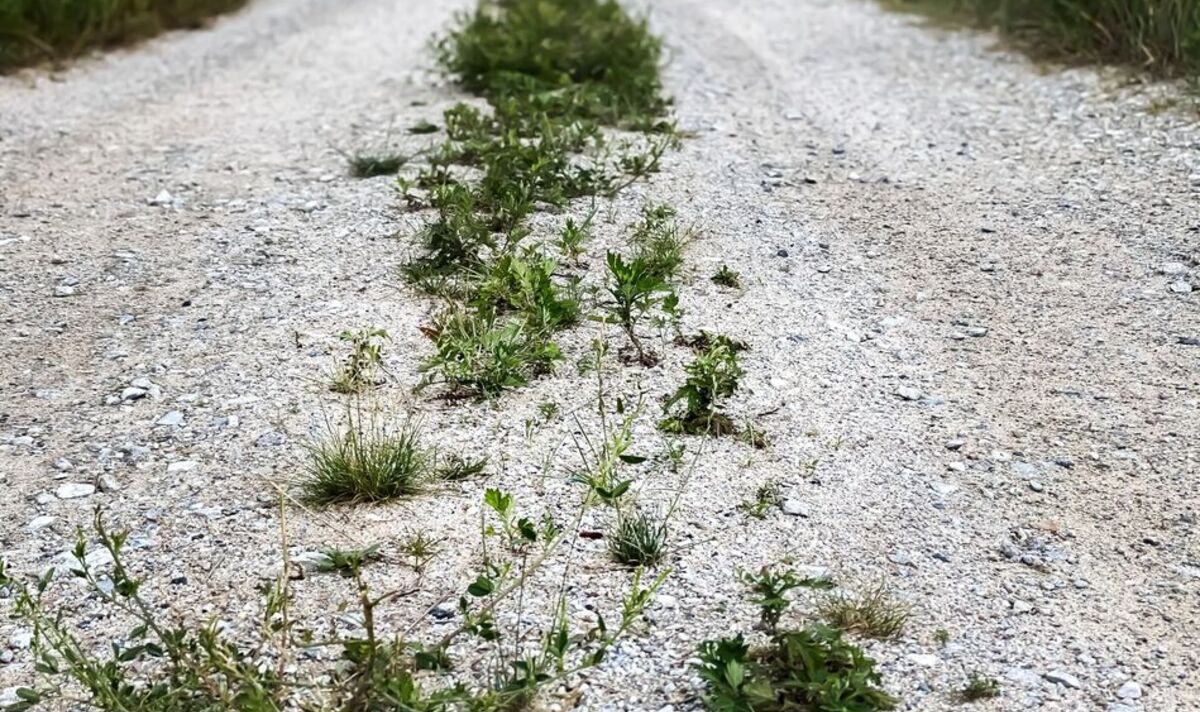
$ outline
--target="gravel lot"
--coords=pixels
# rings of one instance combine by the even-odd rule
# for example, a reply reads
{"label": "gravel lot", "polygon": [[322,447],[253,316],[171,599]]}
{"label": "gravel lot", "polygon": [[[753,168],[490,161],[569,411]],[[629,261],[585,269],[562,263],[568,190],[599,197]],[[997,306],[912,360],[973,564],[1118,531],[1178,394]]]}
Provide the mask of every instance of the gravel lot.
{"label": "gravel lot", "polygon": [[[645,465],[639,496],[654,505],[683,487],[667,581],[644,627],[604,664],[543,701],[549,709],[693,710],[698,687],[687,662],[698,641],[749,629],[753,615],[732,572],[782,560],[828,570],[850,585],[886,579],[913,608],[913,620],[901,641],[867,644],[908,709],[947,710],[970,670],[1000,678],[1003,695],[978,709],[1185,710],[1200,708],[1194,632],[1200,612],[1197,476],[1200,469],[1200,127],[1192,116],[1146,111],[1165,87],[1139,88],[1087,69],[1045,73],[980,36],[932,30],[854,0],[761,0],[746,7],[712,0],[662,0],[651,17],[671,50],[666,75],[682,125],[696,132],[651,183],[636,185],[605,210],[593,256],[615,241],[646,199],[674,203],[702,232],[688,252],[690,279],[681,291],[687,329],[719,330],[751,344],[736,414],[757,419],[774,443],[762,452],[731,440],[708,442],[696,471],[675,476]],[[377,587],[408,586],[414,574],[395,561],[397,538],[421,530],[443,542],[418,595],[400,601],[384,622],[398,627],[466,585],[477,559],[480,495],[489,485],[511,490],[522,507],[567,516],[580,493],[569,481],[575,412],[587,421],[595,385],[569,367],[491,405],[453,404],[409,392],[429,345],[418,329],[435,309],[396,276],[420,216],[399,213],[389,179],[347,179],[340,150],[427,142],[402,130],[461,97],[431,72],[425,41],[448,20],[452,5],[374,0],[261,0],[208,31],[174,35],[83,62],[63,73],[30,72],[0,79],[0,551],[18,570],[38,572],[60,559],[97,505],[134,532],[130,560],[148,579],[147,594],[183,614],[237,621],[257,616],[257,584],[279,566],[279,512],[275,487],[303,473],[306,443],[340,415],[325,380],[342,352],[337,333],[374,324],[392,333],[380,408],[420,414],[438,447],[492,456],[493,476],[389,506],[289,511],[286,530],[292,550],[379,543],[392,560],[367,570]],[[678,384],[687,349],[664,346],[659,367],[622,370],[612,390],[649,394],[637,448],[657,453],[656,400]],[[612,609],[629,576],[605,558],[603,542],[584,542],[573,558],[573,605]],[[339,627],[335,607],[352,593],[338,576],[310,576],[296,583],[301,606]],[[32,670],[20,627],[0,621],[0,690],[27,682]],[[735,506],[768,479],[782,481],[798,512],[748,520]],[[707,279],[723,262],[742,272],[742,290],[719,289]],[[585,353],[596,328],[584,326],[562,339],[571,361]],[[84,602],[82,629],[103,632],[109,622]],[[554,400],[563,414],[544,422],[537,405]]]}

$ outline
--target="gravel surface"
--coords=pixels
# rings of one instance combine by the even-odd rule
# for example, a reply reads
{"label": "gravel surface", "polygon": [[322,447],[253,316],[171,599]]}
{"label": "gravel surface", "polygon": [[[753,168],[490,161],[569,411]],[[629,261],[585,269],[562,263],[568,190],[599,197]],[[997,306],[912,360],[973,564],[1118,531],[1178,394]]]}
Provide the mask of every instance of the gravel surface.
{"label": "gravel surface", "polygon": [[[991,50],[988,37],[931,30],[854,0],[765,0],[751,4],[663,0],[652,16],[671,49],[667,77],[682,124],[696,132],[652,183],[633,187],[608,209],[592,254],[616,240],[645,199],[671,202],[700,227],[682,294],[686,328],[720,331],[750,343],[736,415],[756,418],[774,443],[762,452],[730,440],[706,443],[699,468],[679,476],[646,465],[639,496],[662,505],[682,486],[668,580],[645,628],[620,645],[608,661],[545,702],[552,709],[692,710],[698,688],[687,662],[698,641],[749,629],[753,615],[732,572],[785,559],[865,585],[885,578],[915,613],[900,641],[866,644],[909,709],[947,710],[971,670],[1001,679],[1003,695],[980,709],[1192,710],[1200,706],[1194,631],[1200,607],[1196,480],[1200,462],[1200,127],[1183,115],[1147,112],[1156,93],[1086,69],[1041,74],[1024,59]],[[129,559],[148,579],[146,593],[184,614],[252,621],[258,613],[255,586],[278,570],[280,521],[275,487],[303,473],[306,443],[341,416],[326,380],[342,351],[336,333],[373,324],[391,332],[381,408],[420,413],[438,447],[493,456],[493,476],[391,506],[289,511],[286,529],[292,551],[380,542],[392,560],[367,570],[376,587],[411,585],[394,542],[419,530],[442,541],[419,594],[399,602],[384,623],[399,627],[474,578],[481,493],[490,485],[511,490],[522,508],[568,516],[580,492],[568,482],[575,412],[587,422],[593,387],[569,367],[491,405],[456,405],[411,394],[433,304],[412,294],[395,274],[419,217],[398,213],[389,179],[349,180],[339,150],[425,143],[402,130],[461,97],[431,73],[424,41],[447,21],[453,7],[372,0],[261,0],[205,32],[177,34],[83,62],[62,74],[31,72],[0,79],[0,551],[22,572],[53,566],[98,505],[134,533]],[[573,605],[612,609],[629,577],[604,557],[603,542],[585,542],[574,558]],[[637,448],[654,454],[656,399],[677,385],[687,350],[661,345],[664,361],[652,370],[624,369],[612,389],[649,394]],[[338,576],[310,576],[296,583],[301,607],[339,627],[335,607],[351,593]],[[25,682],[31,675],[24,630],[0,621],[0,690]],[[734,507],[770,479],[784,483],[788,505],[759,522]],[[742,273],[742,290],[719,289],[707,279],[723,262]],[[589,326],[563,337],[572,361],[587,351]],[[104,632],[107,620],[83,603],[84,628]],[[544,423],[537,405],[552,399],[563,413]]]}

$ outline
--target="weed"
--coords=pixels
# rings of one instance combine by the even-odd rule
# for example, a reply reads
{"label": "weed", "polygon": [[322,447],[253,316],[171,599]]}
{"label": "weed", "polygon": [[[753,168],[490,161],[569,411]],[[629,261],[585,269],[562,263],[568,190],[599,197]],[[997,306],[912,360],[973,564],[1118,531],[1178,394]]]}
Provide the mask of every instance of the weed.
{"label": "weed", "polygon": [[418,573],[422,572],[426,567],[439,553],[438,545],[440,542],[426,536],[422,531],[408,537],[403,541],[399,543],[399,550],[405,556],[410,567]]}
{"label": "weed", "polygon": [[359,573],[366,564],[383,559],[378,550],[378,546],[373,545],[365,548],[355,549],[325,548],[319,551],[326,559],[318,568],[319,570],[336,572],[346,576],[353,576]]}
{"label": "weed", "polygon": [[667,204],[643,206],[642,220],[633,227],[630,240],[636,249],[636,258],[640,260],[652,276],[664,281],[670,281],[677,277],[683,261],[682,253],[685,246],[691,238],[691,232],[680,227],[678,223],[676,211]]}
{"label": "weed", "polygon": [[821,710],[827,712],[871,712],[894,709],[898,701],[879,687],[882,681],[873,661],[858,647],[844,640],[839,630],[817,625],[798,631],[776,633],[766,647],[752,651],[741,636],[703,642],[698,652],[697,670],[708,688],[707,707],[717,712],[783,712],[789,710]]}
{"label": "weed", "polygon": [[351,346],[351,353],[339,373],[334,378],[330,388],[335,392],[345,394],[356,394],[378,383],[377,373],[382,369],[382,343],[389,338],[387,332],[381,329],[364,329],[356,332],[345,331],[340,334],[339,338]]}
{"label": "weed", "polygon": [[742,341],[723,335],[715,335],[705,330],[701,331],[690,337],[682,337],[676,341],[698,352],[705,352],[717,345],[722,345],[735,353],[741,353],[749,350],[749,345]]}
{"label": "weed", "polygon": [[567,218],[563,228],[560,232],[556,244],[560,253],[568,260],[577,263],[583,253],[584,245],[591,237],[591,225],[596,212],[594,208],[581,224],[572,218]]}
{"label": "weed", "polygon": [[951,641],[951,636],[948,630],[944,628],[938,628],[934,633],[934,640],[941,646],[945,646]]}
{"label": "weed", "polygon": [[744,426],[738,434],[738,439],[757,449],[764,449],[770,445],[770,441],[766,433],[753,424],[750,420],[747,420]]}
{"label": "weed", "polygon": [[455,482],[472,479],[483,475],[488,463],[488,458],[468,459],[458,455],[451,455],[442,463],[435,468],[435,476],[438,480]]}
{"label": "weed", "polygon": [[434,133],[440,130],[437,125],[425,120],[422,120],[407,129],[408,133],[415,135],[424,135]]}
{"label": "weed", "polygon": [[822,590],[833,588],[835,584],[826,577],[801,577],[791,570],[778,572],[769,567],[765,567],[757,574],[743,571],[738,573],[740,580],[750,588],[756,597],[753,601],[760,609],[760,624],[769,631],[775,631],[783,613],[790,605],[790,601],[785,594],[798,587],[813,590]]}
{"label": "weed", "polygon": [[649,265],[640,257],[627,262],[621,255],[610,251],[607,255],[607,265],[610,278],[607,289],[612,301],[605,308],[608,313],[608,321],[620,325],[627,335],[636,354],[637,361],[644,365],[653,365],[657,359],[646,350],[637,334],[638,323],[654,306],[661,303],[664,296],[672,293],[669,286],[653,272]]}
{"label": "weed", "polygon": [[741,288],[740,273],[730,269],[727,265],[722,265],[718,270],[711,278],[712,282],[720,286],[736,289]]}
{"label": "weed", "polygon": [[[121,553],[130,533],[108,531],[98,511],[92,528],[108,563],[102,571],[90,563],[87,538],[81,530],[75,543],[73,572],[113,620],[130,620],[132,628],[108,647],[77,637],[80,626],[67,602],[54,609],[59,593],[47,594],[55,578],[52,571],[28,584],[15,576],[0,558],[0,587],[11,593],[14,616],[32,631],[37,677],[16,692],[15,710],[27,710],[44,702],[57,708],[85,706],[111,712],[211,712],[218,709],[275,712],[296,709],[361,711],[400,710],[497,712],[525,708],[543,686],[600,664],[616,641],[630,631],[665,578],[665,573],[646,585],[637,569],[612,626],[600,619],[573,636],[565,592],[556,600],[547,627],[529,630],[500,626],[497,611],[515,598],[516,612],[506,607],[501,615],[521,617],[526,585],[542,567],[561,539],[551,527],[526,528],[511,499],[497,492],[508,522],[542,552],[531,556],[528,546],[514,557],[489,553],[481,570],[458,599],[460,624],[429,643],[414,642],[433,638],[427,630],[411,641],[399,637],[385,641],[377,621],[380,607],[417,589],[374,592],[361,576],[362,555],[349,555],[345,563],[354,587],[362,628],[360,635],[321,640],[313,635],[320,623],[295,618],[291,609],[292,592],[286,572],[264,590],[262,625],[257,637],[216,625],[166,624],[160,613],[166,608],[143,597],[142,581],[130,575]],[[488,674],[479,677],[480,666],[457,666],[450,652],[473,640]],[[333,648],[341,654],[295,665],[295,649]],[[428,562],[433,546],[426,540],[412,548],[417,567]]]}
{"label": "weed", "polygon": [[960,699],[964,702],[970,702],[998,697],[1000,693],[1000,683],[995,679],[976,672],[971,672],[968,677],[968,681],[959,692]]}
{"label": "weed", "polygon": [[546,401],[538,405],[538,410],[543,419],[548,421],[555,418],[559,411],[559,406],[557,402],[551,401]]}
{"label": "weed", "polygon": [[668,432],[719,435],[735,433],[736,429],[731,420],[720,411],[724,401],[735,393],[743,372],[737,360],[736,352],[724,343],[716,341],[687,366],[685,383],[665,402],[664,410],[670,412],[673,406],[682,402],[683,408],[660,423],[660,428]]}
{"label": "weed", "polygon": [[509,252],[502,255],[492,263],[488,271],[476,286],[473,305],[479,314],[494,316],[507,311],[515,311],[522,315],[530,329],[537,332],[555,331],[577,323],[580,318],[580,302],[573,294],[576,286],[573,281],[564,288],[554,282],[553,277],[557,264],[551,259],[542,257],[533,251],[525,251],[520,254]]}
{"label": "weed", "polygon": [[363,423],[363,416],[350,414],[346,427],[309,446],[310,461],[307,475],[300,485],[307,500],[319,504],[377,502],[417,494],[429,477],[431,457],[421,445],[419,425],[409,422],[394,432],[372,423]]}
{"label": "weed", "polygon": [[664,553],[667,536],[667,522],[639,509],[632,512],[618,511],[615,524],[607,535],[609,554],[619,563],[629,566],[652,566],[660,561]]}
{"label": "weed", "polygon": [[367,178],[388,175],[394,175],[410,160],[407,156],[399,154],[373,154],[359,153],[348,158],[350,176],[357,178]]}
{"label": "weed", "polygon": [[520,320],[498,321],[455,309],[442,316],[433,330],[437,353],[422,365],[421,370],[425,375],[416,389],[421,390],[435,383],[447,384],[452,393],[463,393],[482,398],[492,398],[507,389],[523,385],[535,374],[549,370],[562,356],[556,345],[531,332]]}
{"label": "weed", "polygon": [[769,481],[758,487],[753,499],[744,501],[737,506],[739,510],[756,519],[765,519],[770,510],[782,504],[783,500],[782,489],[776,481]]}
{"label": "weed", "polygon": [[899,637],[903,631],[910,616],[910,611],[906,605],[896,600],[891,590],[883,581],[858,593],[834,593],[819,604],[819,614],[829,624],[844,631],[870,638],[889,640]]}

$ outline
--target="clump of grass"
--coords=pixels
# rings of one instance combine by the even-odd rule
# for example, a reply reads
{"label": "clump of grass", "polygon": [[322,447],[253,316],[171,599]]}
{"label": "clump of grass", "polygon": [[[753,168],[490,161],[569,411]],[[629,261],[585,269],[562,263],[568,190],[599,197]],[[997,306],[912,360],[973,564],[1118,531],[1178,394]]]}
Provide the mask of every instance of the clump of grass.
{"label": "clump of grass", "polygon": [[90,48],[129,42],[148,37],[168,29],[197,27],[210,17],[242,7],[247,0],[110,0],[82,2],[78,0],[4,0],[0,5],[0,72],[41,61],[64,59],[81,53]]}
{"label": "clump of grass", "polygon": [[951,636],[948,630],[944,628],[938,628],[934,633],[934,640],[942,647],[946,646],[951,641]]}
{"label": "clump of grass", "polygon": [[736,289],[741,288],[740,275],[738,272],[731,269],[726,265],[722,265],[718,270],[711,278],[712,282],[720,286]]}
{"label": "clump of grass", "polygon": [[351,414],[344,429],[334,431],[325,438],[310,445],[308,471],[300,486],[307,501],[319,504],[378,502],[410,496],[420,492],[429,477],[432,458],[421,444],[420,427],[411,421],[393,431],[372,422],[363,422],[365,416]]}
{"label": "clump of grass", "polygon": [[593,219],[596,213],[594,209],[581,223],[572,218],[567,218],[557,240],[556,245],[563,256],[572,262],[577,263],[584,250],[584,245],[591,237],[591,227]]}
{"label": "clump of grass", "polygon": [[415,572],[422,572],[428,565],[440,552],[438,545],[440,542],[427,536],[422,531],[405,538],[398,546],[401,553],[406,558],[406,562]]}
{"label": "clump of grass", "polygon": [[387,332],[381,329],[365,329],[357,331],[343,331],[338,338],[350,345],[351,352],[343,366],[335,376],[330,387],[332,391],[344,394],[356,394],[378,383],[378,374],[382,368],[382,343],[389,338]]}
{"label": "clump of grass", "polygon": [[1165,77],[1193,77],[1200,73],[1200,3],[1186,0],[887,0],[893,7],[920,10],[944,19],[959,20],[996,29],[1005,37],[1036,56],[1057,60],[1110,62],[1130,65]]}
{"label": "clump of grass", "polygon": [[421,370],[425,375],[417,387],[418,391],[436,383],[446,384],[452,394],[491,398],[508,389],[524,385],[536,374],[548,371],[563,356],[557,346],[531,330],[519,319],[500,321],[460,310],[452,310],[439,319],[433,331],[437,352],[421,366]]}
{"label": "clump of grass", "polygon": [[399,154],[378,154],[360,153],[348,157],[349,172],[352,177],[359,178],[367,178],[388,175],[396,175],[406,164],[409,157]]}
{"label": "clump of grass", "polygon": [[882,582],[856,593],[839,592],[829,595],[819,606],[819,614],[827,623],[844,631],[866,637],[886,640],[895,639],[902,634],[911,614],[908,606],[897,600],[887,583]]}
{"label": "clump of grass", "polygon": [[461,15],[455,28],[436,46],[439,63],[467,90],[496,100],[517,96],[548,115],[568,119],[589,119],[612,125],[644,129],[656,127],[667,108],[659,73],[661,41],[649,32],[645,20],[631,18],[616,0],[508,0],[498,4],[483,3],[472,13]]}
{"label": "clump of grass", "polygon": [[633,512],[619,511],[614,525],[607,535],[609,554],[619,563],[629,566],[651,566],[660,561],[664,553],[667,536],[667,522],[639,509]]}
{"label": "clump of grass", "polygon": [[681,408],[660,423],[660,428],[668,432],[711,435],[716,436],[734,434],[737,430],[732,420],[722,412],[723,403],[736,392],[743,371],[738,362],[736,352],[723,342],[715,341],[712,345],[687,366],[685,383],[665,402],[664,409],[669,412],[678,404]]}
{"label": "clump of grass", "polygon": [[964,702],[971,702],[998,697],[1001,686],[997,680],[977,672],[971,672],[965,685],[959,692],[960,699]]}

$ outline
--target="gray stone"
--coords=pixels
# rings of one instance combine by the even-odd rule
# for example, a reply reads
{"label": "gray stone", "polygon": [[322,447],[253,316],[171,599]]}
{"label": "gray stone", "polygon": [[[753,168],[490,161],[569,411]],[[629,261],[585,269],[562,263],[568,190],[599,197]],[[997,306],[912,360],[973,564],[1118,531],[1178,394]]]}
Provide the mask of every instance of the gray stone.
{"label": "gray stone", "polygon": [[167,472],[172,474],[191,471],[200,465],[197,461],[186,460],[182,461],[178,461],[168,464]]}
{"label": "gray stone", "polygon": [[988,329],[985,327],[968,327],[966,330],[967,335],[976,338],[983,337],[988,333]]}
{"label": "gray stone", "polygon": [[259,447],[266,447],[283,445],[286,441],[286,436],[282,433],[278,431],[269,431],[260,435],[255,441],[255,445]]}
{"label": "gray stone", "polygon": [[1162,263],[1158,269],[1159,274],[1168,275],[1179,275],[1186,274],[1189,268],[1184,263],[1176,261]]}
{"label": "gray stone", "polygon": [[910,661],[917,665],[925,667],[929,667],[937,665],[940,661],[938,656],[930,654],[910,654],[905,657]]}
{"label": "gray stone", "polygon": [[1048,681],[1056,684],[1060,684],[1073,689],[1079,689],[1081,685],[1080,681],[1074,676],[1064,671],[1058,670],[1043,673],[1043,677]]}
{"label": "gray stone", "polygon": [[1130,700],[1139,699],[1143,696],[1143,691],[1140,684],[1133,680],[1128,680],[1117,690],[1117,697],[1123,700]]}
{"label": "gray stone", "polygon": [[123,389],[120,395],[120,400],[123,402],[129,402],[143,398],[148,394],[148,390],[136,387],[128,387]]}
{"label": "gray stone", "polygon": [[180,411],[170,411],[159,419],[157,422],[158,425],[167,426],[181,426],[184,422],[184,414]]}
{"label": "gray stone", "polygon": [[57,488],[55,493],[58,498],[63,500],[80,498],[90,496],[96,491],[96,487],[92,484],[80,483],[65,483]]}
{"label": "gray stone", "polygon": [[55,469],[61,472],[66,472],[73,469],[73,464],[68,458],[60,458],[55,461],[54,466]]}
{"label": "gray stone", "polygon": [[810,513],[807,504],[796,498],[789,497],[782,503],[781,508],[784,513],[793,516],[808,517]]}
{"label": "gray stone", "polygon": [[41,515],[31,520],[26,526],[26,530],[31,533],[38,531],[50,525],[55,521],[55,517],[46,515]]}
{"label": "gray stone", "polygon": [[55,287],[54,294],[55,297],[67,297],[75,295],[77,289],[73,286],[67,285],[59,285]]}
{"label": "gray stone", "polygon": [[917,401],[922,397],[922,393],[920,389],[910,386],[900,386],[895,390],[895,395],[906,401]]}
{"label": "gray stone", "polygon": [[105,473],[98,478],[99,489],[104,492],[115,492],[120,490],[121,488],[119,481],[113,475]]}
{"label": "gray stone", "polygon": [[1185,280],[1177,280],[1168,285],[1171,292],[1179,294],[1190,294],[1193,290],[1192,284]]}
{"label": "gray stone", "polygon": [[1019,668],[1015,667],[1008,669],[1005,673],[1005,677],[1009,680],[1020,685],[1032,687],[1041,684],[1041,677],[1035,671],[1025,668]]}
{"label": "gray stone", "polygon": [[950,440],[945,443],[945,448],[952,451],[956,451],[962,448],[966,444],[965,440],[956,438]]}

